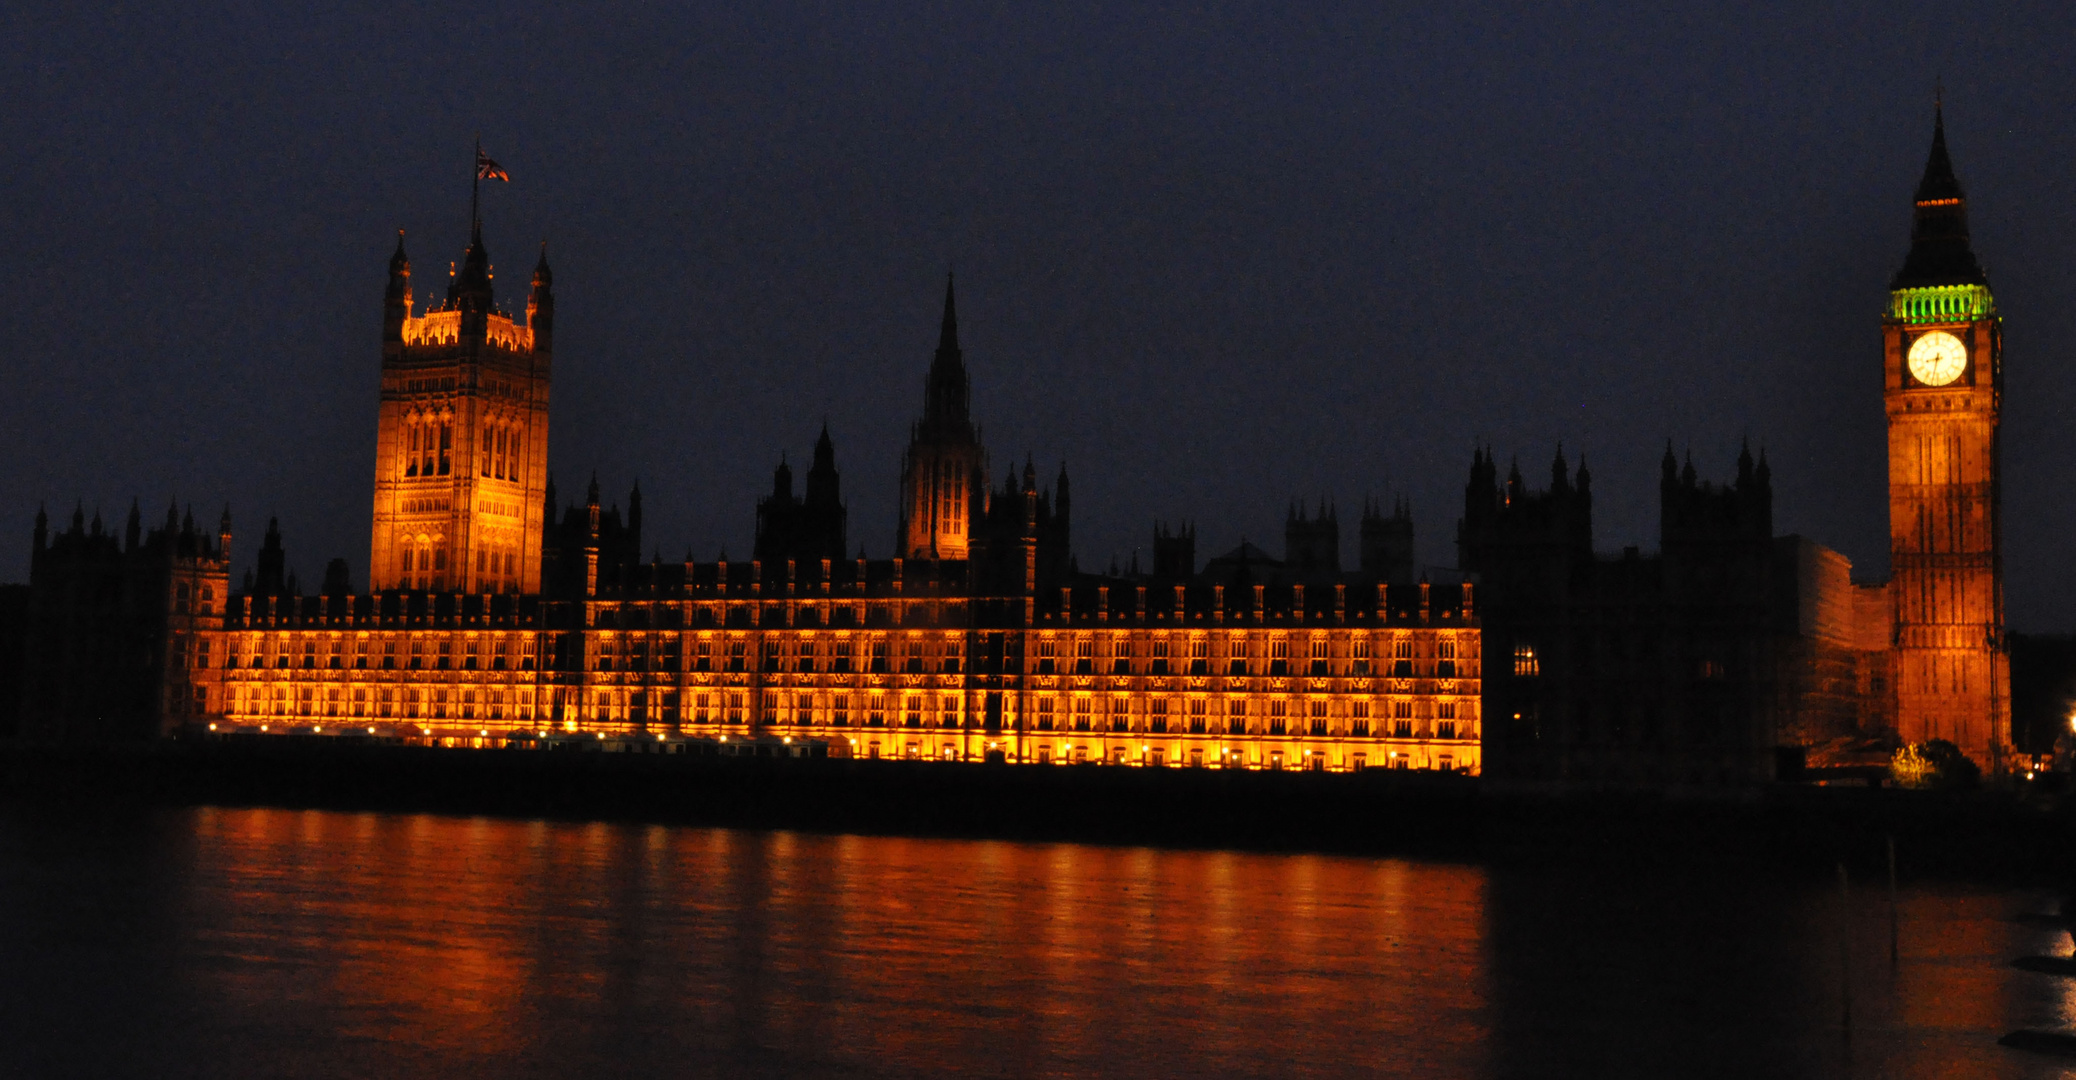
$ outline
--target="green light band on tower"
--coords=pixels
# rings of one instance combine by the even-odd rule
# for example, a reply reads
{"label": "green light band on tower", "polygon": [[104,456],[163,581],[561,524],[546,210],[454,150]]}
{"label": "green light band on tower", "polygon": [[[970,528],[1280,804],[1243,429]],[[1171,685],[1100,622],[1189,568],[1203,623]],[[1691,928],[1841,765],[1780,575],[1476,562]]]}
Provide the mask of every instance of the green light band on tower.
{"label": "green light band on tower", "polygon": [[1962,321],[1995,316],[1995,303],[1988,287],[1980,285],[1954,285],[1893,290],[1888,317],[1914,324]]}

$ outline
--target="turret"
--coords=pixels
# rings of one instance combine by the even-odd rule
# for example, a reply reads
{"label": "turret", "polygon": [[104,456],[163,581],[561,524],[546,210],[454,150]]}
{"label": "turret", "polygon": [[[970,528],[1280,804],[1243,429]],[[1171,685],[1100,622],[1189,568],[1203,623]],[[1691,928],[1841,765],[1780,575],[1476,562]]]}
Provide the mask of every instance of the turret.
{"label": "turret", "polygon": [[277,519],[270,517],[261,548],[256,557],[257,568],[253,592],[259,595],[284,595],[287,591],[285,575],[285,556]]}
{"label": "turret", "polygon": [[[1414,577],[1414,529],[1409,504],[1402,496],[1394,500],[1393,510],[1388,517],[1383,514],[1379,503],[1372,501],[1366,507],[1360,526],[1360,571],[1390,584],[1412,584]],[[1484,506],[1490,508],[1491,488],[1489,481],[1484,486]]]}
{"label": "turret", "polygon": [[137,550],[141,536],[141,516],[139,502],[133,497],[133,503],[126,521],[124,540],[124,552],[133,552]]}
{"label": "turret", "polygon": [[48,542],[48,519],[45,507],[40,503],[34,522],[32,550],[32,565],[47,550]]}
{"label": "turret", "polygon": [[840,506],[840,478],[834,459],[833,443],[825,421],[822,427],[814,448],[813,458],[804,489],[805,503],[818,506]]}
{"label": "turret", "polygon": [[1154,575],[1158,578],[1180,580],[1195,575],[1195,560],[1194,556],[1195,530],[1193,524],[1185,522],[1171,533],[1163,523],[1156,522],[1154,539]]}
{"label": "turret", "polygon": [[413,300],[410,283],[411,273],[410,263],[404,247],[404,232],[399,228],[396,249],[390,260],[388,282],[385,294],[385,309],[383,335],[385,351],[402,348],[403,328],[412,311]]}
{"label": "turret", "polygon": [[629,538],[627,557],[630,562],[638,562],[643,515],[642,500],[638,480],[632,486],[629,498],[628,524]]}
{"label": "turret", "polygon": [[536,353],[544,357],[552,353],[552,334],[554,305],[552,295],[552,274],[546,256],[546,244],[543,240],[532,281],[527,308],[527,322],[533,333],[533,346]]}
{"label": "turret", "polygon": [[216,554],[219,559],[227,560],[231,557],[232,523],[231,514],[226,503],[219,520],[218,549]]}

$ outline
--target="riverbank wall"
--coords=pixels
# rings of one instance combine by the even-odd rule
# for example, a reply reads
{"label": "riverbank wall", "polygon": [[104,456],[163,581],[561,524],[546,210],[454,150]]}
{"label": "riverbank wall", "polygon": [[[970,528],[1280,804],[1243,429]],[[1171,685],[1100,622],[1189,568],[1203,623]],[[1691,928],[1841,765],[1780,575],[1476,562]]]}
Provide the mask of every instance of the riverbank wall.
{"label": "riverbank wall", "polygon": [[2076,816],[2054,800],[2006,791],[1924,792],[1804,785],[1667,793],[1503,790],[1462,775],[1376,770],[1355,774],[957,763],[454,749],[285,740],[95,747],[0,745],[0,800],[50,811],[124,805],[220,805],[666,823],[743,828],[1484,860],[1829,872],[1841,862],[1860,875],[1885,873],[1888,840],[1895,839],[1901,874],[2063,886],[2076,880]]}

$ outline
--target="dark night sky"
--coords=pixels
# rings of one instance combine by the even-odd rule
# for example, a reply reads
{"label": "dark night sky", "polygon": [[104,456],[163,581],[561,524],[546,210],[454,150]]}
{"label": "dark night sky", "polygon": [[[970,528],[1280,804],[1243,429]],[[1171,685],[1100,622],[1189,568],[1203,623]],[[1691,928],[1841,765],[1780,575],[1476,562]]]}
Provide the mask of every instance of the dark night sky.
{"label": "dark night sky", "polygon": [[2007,320],[2005,497],[2009,612],[2019,629],[2070,629],[2076,570],[2062,539],[2076,529],[2076,455],[2070,455],[2075,230],[2068,176],[2076,141],[2076,5],[1740,5],[1418,5],[1369,4],[981,5],[529,5],[81,5],[0,13],[0,229],[7,267],[0,376],[0,579],[22,579],[38,500],[62,518],[79,498],[117,524],[134,494],[159,516],[170,496],[237,515],[242,569],[274,512],[306,584],[337,554],[365,584],[381,289],[395,228],[406,227],[422,287],[464,247],[472,134],[515,178],[486,190],[486,237],[506,306],[520,306],[536,242],[549,240],[559,298],[551,466],[569,496],[595,467],[612,492],[642,480],[651,542],[670,557],[749,553],[754,504],[782,450],[803,459],[825,414],[836,440],[856,543],[889,554],[899,451],[919,403],[947,265],[959,271],[962,333],[996,477],[1032,452],[1048,477],[1064,457],[1075,481],[1076,547],[1085,567],[1129,556],[1156,517],[1197,519],[1203,556],[1248,537],[1277,550],[1287,500],[1336,496],[1349,548],[1365,494],[1410,494],[1424,562],[1448,565],[1472,445],[1487,440],[1544,484],[1555,443],[1590,455],[1600,548],[1656,544],[1656,462],[1668,436],[1720,480],[1747,435],[1775,464],[1777,531],[1809,534],[1879,575],[1887,562],[1878,324],[1887,278],[1901,260],[1938,75],[1977,242]]}

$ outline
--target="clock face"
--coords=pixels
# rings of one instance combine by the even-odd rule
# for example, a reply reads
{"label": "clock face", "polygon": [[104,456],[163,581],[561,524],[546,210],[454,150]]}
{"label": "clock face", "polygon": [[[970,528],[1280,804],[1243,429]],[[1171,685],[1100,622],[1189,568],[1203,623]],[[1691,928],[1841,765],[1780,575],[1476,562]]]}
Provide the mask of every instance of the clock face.
{"label": "clock face", "polygon": [[1910,373],[1921,384],[1934,387],[1944,386],[1959,378],[1966,366],[1967,354],[1965,346],[1952,334],[1942,331],[1933,331],[1918,338],[1910,347],[1907,359]]}

